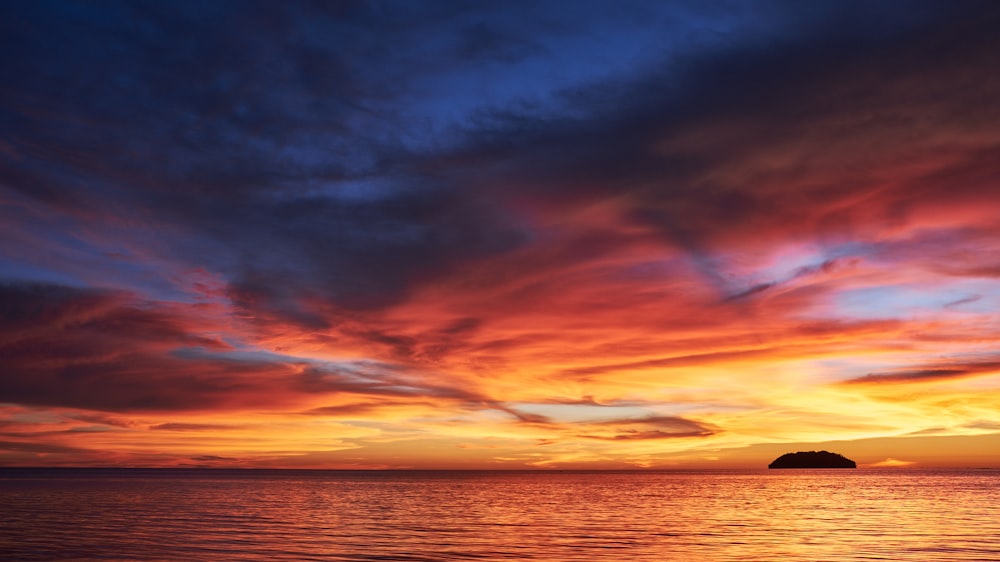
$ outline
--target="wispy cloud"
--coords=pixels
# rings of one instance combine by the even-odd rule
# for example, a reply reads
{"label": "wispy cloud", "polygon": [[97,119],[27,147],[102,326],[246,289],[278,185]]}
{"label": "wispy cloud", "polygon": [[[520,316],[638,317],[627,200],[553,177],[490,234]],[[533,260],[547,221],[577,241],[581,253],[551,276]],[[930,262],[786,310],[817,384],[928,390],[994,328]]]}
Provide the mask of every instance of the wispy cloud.
{"label": "wispy cloud", "polygon": [[872,373],[856,378],[845,381],[845,384],[871,384],[921,382],[958,378],[987,374],[993,374],[1000,373],[1000,362],[988,360],[960,362],[950,364],[943,364],[933,367],[928,367],[916,370],[904,370],[881,373]]}

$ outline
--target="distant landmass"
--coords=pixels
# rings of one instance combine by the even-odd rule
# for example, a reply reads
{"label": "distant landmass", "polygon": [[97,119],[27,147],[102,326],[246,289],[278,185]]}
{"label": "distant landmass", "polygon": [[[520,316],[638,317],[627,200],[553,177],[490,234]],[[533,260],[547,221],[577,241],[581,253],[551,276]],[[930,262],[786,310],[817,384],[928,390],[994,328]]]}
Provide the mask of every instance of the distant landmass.
{"label": "distant landmass", "polygon": [[856,468],[856,462],[839,454],[826,451],[811,451],[805,452],[801,451],[793,453],[787,453],[781,456],[768,465],[768,469],[811,468]]}

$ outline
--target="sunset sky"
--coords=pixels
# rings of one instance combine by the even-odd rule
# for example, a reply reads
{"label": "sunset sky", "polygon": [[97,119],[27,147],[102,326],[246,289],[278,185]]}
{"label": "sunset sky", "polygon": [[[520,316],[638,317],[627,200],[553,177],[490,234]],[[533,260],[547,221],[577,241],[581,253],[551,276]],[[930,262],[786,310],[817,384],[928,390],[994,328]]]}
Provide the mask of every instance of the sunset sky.
{"label": "sunset sky", "polygon": [[761,468],[783,452],[822,448],[842,453],[864,466],[1000,466],[1000,3],[964,1],[420,1],[234,2],[3,2],[0,14],[0,465],[363,468]]}

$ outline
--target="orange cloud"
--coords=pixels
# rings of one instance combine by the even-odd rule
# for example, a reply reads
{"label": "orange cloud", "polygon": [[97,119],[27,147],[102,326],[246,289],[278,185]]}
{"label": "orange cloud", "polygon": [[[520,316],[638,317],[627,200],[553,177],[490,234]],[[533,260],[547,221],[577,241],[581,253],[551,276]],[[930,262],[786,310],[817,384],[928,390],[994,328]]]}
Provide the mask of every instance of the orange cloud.
{"label": "orange cloud", "polygon": [[867,465],[868,467],[877,468],[898,468],[914,466],[917,462],[911,461],[899,460],[891,458],[885,458],[887,459]]}

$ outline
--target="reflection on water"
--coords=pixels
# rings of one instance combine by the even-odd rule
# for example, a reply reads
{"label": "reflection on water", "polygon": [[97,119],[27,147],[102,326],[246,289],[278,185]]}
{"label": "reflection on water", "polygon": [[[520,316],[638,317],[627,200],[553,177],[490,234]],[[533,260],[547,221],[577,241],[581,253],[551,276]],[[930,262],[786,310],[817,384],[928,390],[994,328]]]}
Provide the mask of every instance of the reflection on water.
{"label": "reflection on water", "polygon": [[849,470],[659,473],[597,473],[229,471],[29,471],[0,469],[0,560],[386,560],[409,561],[474,560],[742,560],[1000,560],[1000,471],[904,471]]}

